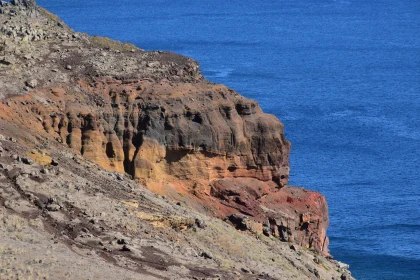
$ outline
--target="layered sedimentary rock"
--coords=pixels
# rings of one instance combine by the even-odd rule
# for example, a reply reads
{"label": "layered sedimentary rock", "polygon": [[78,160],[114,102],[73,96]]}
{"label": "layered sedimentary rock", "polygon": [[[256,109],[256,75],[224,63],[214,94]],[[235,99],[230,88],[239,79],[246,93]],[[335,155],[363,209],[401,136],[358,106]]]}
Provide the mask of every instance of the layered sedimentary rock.
{"label": "layered sedimentary rock", "polygon": [[79,81],[80,89],[90,98],[98,100],[90,107],[70,106],[67,111],[60,114],[56,112],[43,117],[45,130],[56,133],[57,138],[82,154],[106,167],[130,174],[136,179],[162,179],[164,174],[187,180],[204,180],[209,181],[229,177],[243,177],[254,178],[264,181],[274,181],[283,186],[287,181],[289,171],[288,160],[290,145],[284,137],[283,126],[274,116],[263,114],[256,102],[248,100],[223,86],[204,82],[195,84],[173,83],[166,80],[158,83],[147,81],[125,82],[109,78],[100,78],[93,81]]}
{"label": "layered sedimentary rock", "polygon": [[[0,51],[3,58],[0,71],[10,74],[0,92],[5,98],[0,106],[1,116],[20,127],[28,129],[43,137],[44,142],[57,141],[107,169],[128,174],[142,186],[184,202],[194,208],[227,220],[239,229],[274,236],[283,241],[293,242],[328,255],[328,241],[326,234],[328,215],[326,200],[322,195],[299,188],[288,186],[290,144],[284,137],[283,126],[275,116],[264,114],[256,102],[245,98],[222,85],[213,84],[202,77],[195,61],[177,54],[158,52],[146,52],[133,46],[75,33],[44,10],[32,17],[18,17],[15,23],[1,26],[0,42],[8,42]],[[17,14],[7,7],[1,11],[13,19]]]}

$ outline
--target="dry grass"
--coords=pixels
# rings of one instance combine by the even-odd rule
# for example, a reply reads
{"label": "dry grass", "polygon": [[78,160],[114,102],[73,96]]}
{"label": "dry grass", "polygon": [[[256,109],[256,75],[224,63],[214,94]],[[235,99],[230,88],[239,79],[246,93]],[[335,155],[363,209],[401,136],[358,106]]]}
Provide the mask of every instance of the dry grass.
{"label": "dry grass", "polygon": [[172,215],[170,216],[163,216],[161,213],[153,214],[142,212],[135,212],[136,216],[141,219],[150,222],[154,227],[159,228],[171,228],[175,229],[184,230],[190,228],[195,224],[195,220],[191,219],[187,219],[177,216]]}
{"label": "dry grass", "polygon": [[218,234],[214,239],[213,241],[218,247],[222,249],[229,255],[234,256],[241,259],[246,257],[247,256],[247,252],[245,247],[242,243],[233,241],[231,237],[225,234]]}
{"label": "dry grass", "polygon": [[136,200],[122,200],[121,202],[131,208],[135,208],[135,209],[139,207],[139,202]]}
{"label": "dry grass", "polygon": [[44,166],[50,166],[52,162],[52,158],[49,156],[43,151],[33,150],[27,151],[27,156],[37,163]]}
{"label": "dry grass", "polygon": [[53,14],[45,9],[40,7],[38,7],[41,14],[43,15],[48,19],[53,22],[62,24],[63,26],[64,24],[64,23],[59,17],[54,14]]}
{"label": "dry grass", "polygon": [[18,232],[22,231],[25,227],[26,221],[18,216],[12,215],[6,215],[0,214],[0,229],[2,229],[8,232]]}
{"label": "dry grass", "polygon": [[102,48],[108,48],[112,50],[127,51],[136,50],[139,48],[134,45],[130,43],[126,42],[124,43],[120,41],[109,39],[111,38],[98,36],[92,36],[94,37],[89,37],[90,42],[95,45]]}

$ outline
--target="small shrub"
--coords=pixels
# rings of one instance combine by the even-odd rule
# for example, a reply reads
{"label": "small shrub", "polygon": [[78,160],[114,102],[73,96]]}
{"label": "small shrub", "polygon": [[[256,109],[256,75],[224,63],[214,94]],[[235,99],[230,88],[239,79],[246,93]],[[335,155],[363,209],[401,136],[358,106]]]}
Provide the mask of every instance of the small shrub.
{"label": "small shrub", "polygon": [[136,46],[130,43],[126,42],[124,43],[120,41],[109,39],[111,38],[98,36],[92,36],[94,37],[89,37],[90,42],[95,45],[102,48],[107,48],[113,50],[125,51],[129,51],[138,49]]}
{"label": "small shrub", "polygon": [[59,17],[52,13],[48,11],[43,8],[39,7],[39,10],[41,14],[45,16],[45,17],[51,21],[59,24],[64,25],[64,23]]}

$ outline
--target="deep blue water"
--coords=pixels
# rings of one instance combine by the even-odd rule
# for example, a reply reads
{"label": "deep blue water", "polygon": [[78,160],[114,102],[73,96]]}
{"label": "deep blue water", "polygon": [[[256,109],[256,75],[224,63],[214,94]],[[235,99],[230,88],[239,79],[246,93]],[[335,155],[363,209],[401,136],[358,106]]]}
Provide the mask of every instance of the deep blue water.
{"label": "deep blue water", "polygon": [[245,95],[258,101],[265,111],[276,115],[285,125],[286,135],[293,145],[291,157],[291,183],[316,190],[326,195],[329,203],[331,222],[329,230],[331,252],[337,259],[349,263],[354,276],[360,279],[420,279],[420,23],[420,0],[342,0],[269,0],[265,1],[237,0],[188,1],[150,0],[139,1],[117,0],[102,1],[98,0],[37,0],[38,3],[56,13],[76,30],[132,42],[144,49],[168,50],[190,56],[200,61],[203,73],[210,80],[223,83]]}

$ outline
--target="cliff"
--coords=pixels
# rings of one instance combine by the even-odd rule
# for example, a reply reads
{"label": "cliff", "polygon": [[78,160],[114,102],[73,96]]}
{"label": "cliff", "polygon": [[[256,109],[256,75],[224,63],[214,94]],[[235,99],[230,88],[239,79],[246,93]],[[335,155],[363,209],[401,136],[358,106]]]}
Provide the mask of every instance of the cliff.
{"label": "cliff", "polygon": [[[33,1],[6,3],[0,3],[0,92],[0,121],[4,140],[13,139],[20,145],[16,150],[26,149],[31,163],[54,169],[54,160],[45,154],[58,154],[65,150],[77,163],[85,160],[98,164],[100,172],[110,172],[128,184],[137,191],[144,187],[181,205],[190,211],[219,218],[230,224],[230,236],[252,236],[269,240],[270,247],[295,244],[325,256],[329,256],[326,233],[329,221],[327,203],[323,195],[300,188],[288,186],[290,143],[285,139],[283,125],[274,116],[263,113],[258,104],[221,85],[209,82],[200,73],[198,63],[189,58],[172,53],[144,51],[130,44],[74,32],[55,16],[36,6]],[[168,214],[136,212],[136,217],[152,223],[154,230],[167,223],[177,230]],[[329,275],[325,267],[337,264],[333,262],[318,269],[306,268],[305,277]],[[95,188],[107,190],[110,200],[117,198],[118,185],[106,186],[99,183]],[[72,169],[73,162],[64,165],[80,177],[99,176]],[[192,228],[194,217],[184,218],[180,220],[183,229]],[[329,272],[348,277],[343,266]],[[131,198],[129,205],[137,209],[141,207],[138,200]],[[17,181],[9,173],[13,168],[6,168],[5,177]],[[277,271],[271,277],[278,278],[289,274]],[[22,157],[17,156],[15,160],[22,163]],[[209,255],[204,259],[218,259]],[[60,212],[67,208],[61,205]],[[50,205],[48,200],[41,203]]]}

